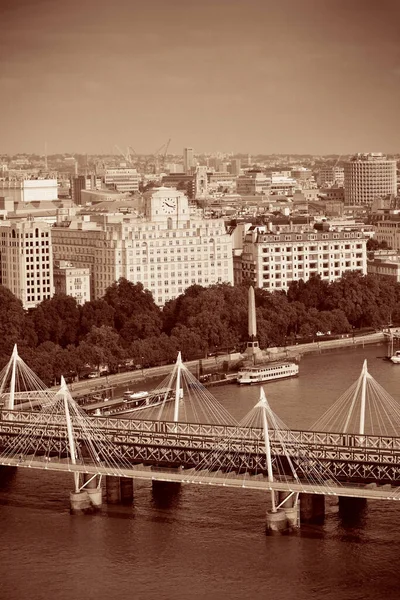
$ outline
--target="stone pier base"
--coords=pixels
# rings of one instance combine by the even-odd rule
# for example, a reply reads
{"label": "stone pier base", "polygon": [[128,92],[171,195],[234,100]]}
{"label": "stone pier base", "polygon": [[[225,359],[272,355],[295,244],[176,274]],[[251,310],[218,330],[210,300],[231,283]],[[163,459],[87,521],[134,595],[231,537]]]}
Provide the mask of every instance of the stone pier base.
{"label": "stone pier base", "polygon": [[275,512],[267,511],[266,518],[266,534],[271,535],[281,534],[287,531],[287,518],[284,509],[279,509]]}
{"label": "stone pier base", "polygon": [[87,492],[83,490],[79,492],[70,492],[70,510],[71,514],[75,514],[77,515],[81,514],[85,514],[93,512],[93,507]]}

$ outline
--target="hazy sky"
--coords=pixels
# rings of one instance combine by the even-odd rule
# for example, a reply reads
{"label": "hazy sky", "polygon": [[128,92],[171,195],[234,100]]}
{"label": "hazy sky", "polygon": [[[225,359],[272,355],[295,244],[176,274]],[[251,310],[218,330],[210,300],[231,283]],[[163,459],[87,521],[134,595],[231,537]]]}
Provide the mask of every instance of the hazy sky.
{"label": "hazy sky", "polygon": [[180,153],[185,145],[199,151],[267,153],[342,153],[373,151],[400,152],[400,0],[142,0],[2,0],[0,10],[0,152],[44,152],[45,141],[49,152],[111,153],[114,144],[131,146],[138,152],[153,152],[171,137],[170,151]]}

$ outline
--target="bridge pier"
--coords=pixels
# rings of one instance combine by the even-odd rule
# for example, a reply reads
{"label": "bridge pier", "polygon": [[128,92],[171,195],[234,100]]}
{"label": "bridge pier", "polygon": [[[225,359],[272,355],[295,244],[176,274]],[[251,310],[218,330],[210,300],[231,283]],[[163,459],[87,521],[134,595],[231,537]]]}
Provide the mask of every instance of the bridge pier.
{"label": "bridge pier", "polygon": [[100,509],[102,505],[102,489],[100,481],[97,477],[93,477],[92,475],[88,474],[84,474],[84,481],[86,484],[84,488],[87,492],[90,502],[94,509]]}
{"label": "bridge pier", "polygon": [[267,511],[266,516],[266,533],[269,535],[280,534],[287,531],[287,519],[286,514],[284,509],[280,508],[275,512],[271,511]]}
{"label": "bridge pier", "polygon": [[124,477],[114,476],[106,476],[106,496],[108,504],[132,504],[134,495],[133,490],[133,479]]}
{"label": "bridge pier", "polygon": [[120,486],[119,477],[115,476],[110,476],[106,475],[106,498],[108,504],[119,504],[121,501],[121,493]]}
{"label": "bridge pier", "polygon": [[297,528],[299,523],[299,513],[297,501],[297,495],[293,494],[289,492],[280,491],[278,494],[278,503],[285,512],[287,522],[286,527],[290,530]]}
{"label": "bridge pier", "polygon": [[300,522],[313,523],[319,524],[323,523],[325,515],[325,496],[320,494],[312,494],[300,493]]}

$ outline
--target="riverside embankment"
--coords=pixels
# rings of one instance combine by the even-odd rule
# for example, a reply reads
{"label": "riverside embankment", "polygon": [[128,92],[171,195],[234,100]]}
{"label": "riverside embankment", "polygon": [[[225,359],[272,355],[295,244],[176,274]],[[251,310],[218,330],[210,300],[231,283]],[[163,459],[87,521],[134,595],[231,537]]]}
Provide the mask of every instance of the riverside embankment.
{"label": "riverside embankment", "polygon": [[[264,352],[263,362],[285,359],[300,359],[303,354],[319,354],[329,352],[340,348],[357,347],[362,347],[366,345],[383,343],[387,338],[383,332],[375,332],[361,336],[346,336],[336,339],[299,344],[283,347],[270,348]],[[146,380],[160,377],[171,372],[172,365],[164,365],[162,366],[125,372],[98,378],[76,382],[69,386],[73,395],[95,392],[102,388],[108,387],[112,388],[139,383]],[[201,373],[233,371],[244,357],[239,353],[232,353],[184,363],[196,376]]]}

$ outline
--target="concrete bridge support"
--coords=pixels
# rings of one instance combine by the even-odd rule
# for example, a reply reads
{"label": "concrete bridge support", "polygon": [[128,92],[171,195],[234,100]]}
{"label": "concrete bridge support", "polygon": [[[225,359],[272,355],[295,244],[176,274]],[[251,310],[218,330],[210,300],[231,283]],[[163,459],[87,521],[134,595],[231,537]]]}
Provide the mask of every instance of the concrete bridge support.
{"label": "concrete bridge support", "polygon": [[286,526],[288,530],[292,530],[298,527],[299,523],[299,508],[297,502],[297,495],[287,492],[279,491],[278,494],[278,503],[285,512],[287,522]]}
{"label": "concrete bridge support", "polygon": [[276,510],[276,512],[271,511],[267,511],[266,516],[266,533],[269,535],[281,534],[288,530],[287,523],[287,519],[286,514],[284,509],[281,508]]}
{"label": "concrete bridge support", "polygon": [[276,510],[267,511],[266,518],[266,533],[269,535],[273,534],[288,533],[298,528],[299,521],[297,495],[287,492],[281,491],[277,493],[277,505],[280,507]]}
{"label": "concrete bridge support", "polygon": [[320,524],[324,522],[325,512],[325,496],[318,494],[310,494],[300,493],[300,523],[313,523]]}
{"label": "concrete bridge support", "polygon": [[102,505],[102,489],[100,480],[97,476],[93,478],[93,476],[89,474],[84,474],[84,481],[86,484],[83,490],[86,490],[91,504],[94,510],[99,510]]}
{"label": "concrete bridge support", "polygon": [[84,488],[82,491],[76,492],[70,492],[70,510],[71,514],[75,514],[77,515],[81,514],[85,514],[93,512],[93,507],[91,502],[89,496],[88,492]]}

